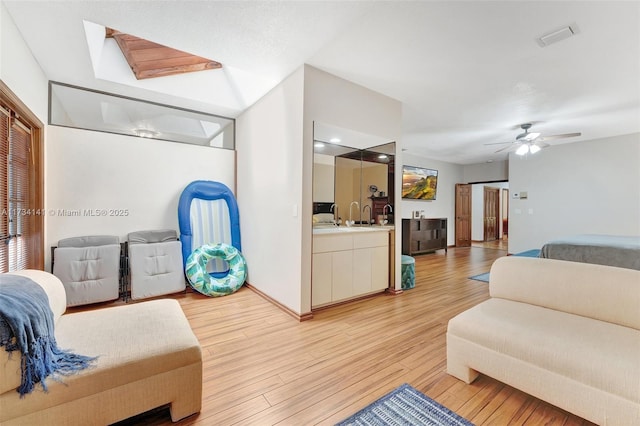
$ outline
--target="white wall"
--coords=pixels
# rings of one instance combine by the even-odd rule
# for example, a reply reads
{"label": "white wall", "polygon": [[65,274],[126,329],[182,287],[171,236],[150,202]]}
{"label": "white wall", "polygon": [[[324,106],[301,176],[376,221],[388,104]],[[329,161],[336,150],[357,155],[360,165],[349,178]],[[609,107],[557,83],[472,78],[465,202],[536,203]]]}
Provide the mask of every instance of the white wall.
{"label": "white wall", "polygon": [[483,221],[484,217],[484,184],[475,184],[471,186],[471,241],[483,241],[484,237],[484,225]]}
{"label": "white wall", "polygon": [[[48,166],[45,181],[46,191],[48,195],[45,205],[48,213],[45,241],[45,267],[50,269],[50,246],[56,245],[58,240],[66,237],[101,234],[118,235],[124,242],[129,232],[153,229],[174,229],[179,232],[177,214],[178,199],[185,186],[193,180],[212,180],[222,182],[233,190],[235,186],[235,151],[228,150],[53,126],[49,126],[45,154]],[[107,216],[90,215],[100,210],[107,210]],[[120,216],[110,214],[112,210],[124,210]],[[76,213],[80,216],[65,216],[65,212]]]}
{"label": "white wall", "polygon": [[[438,183],[436,196],[436,200],[430,201],[406,200],[402,200],[402,218],[412,218],[412,211],[424,211],[424,217],[429,218],[447,218],[447,240],[448,245],[455,245],[455,185],[458,183],[463,183],[463,166],[445,162],[430,159],[423,157],[404,153],[404,165],[430,168],[438,170]],[[396,167],[401,172],[402,163]]]}
{"label": "white wall", "polygon": [[505,181],[509,179],[509,171],[508,167],[509,163],[506,159],[505,161],[496,161],[489,163],[483,163],[467,165],[463,165],[463,181],[460,183],[481,182]]}
{"label": "white wall", "polygon": [[[301,256],[303,202],[302,198],[303,138],[303,68],[300,68],[237,118],[236,126],[237,168],[238,202],[240,211],[243,252],[247,262],[248,274],[247,280],[251,285],[296,313],[302,313],[301,300],[302,261]],[[311,181],[308,191],[311,192]]]}
{"label": "white wall", "polygon": [[299,315],[311,312],[311,281],[313,122],[318,121],[399,141],[401,121],[401,107],[399,102],[308,66],[303,66],[237,118],[236,129],[238,160],[238,200],[241,211],[241,223],[243,239],[243,250],[248,266],[248,282],[259,290]]}
{"label": "white wall", "polygon": [[[177,217],[178,198],[184,186],[193,180],[204,179],[221,181],[234,190],[235,184],[235,155],[233,151],[159,141],[45,125],[44,162],[45,172],[44,205],[47,212],[45,219],[45,269],[50,270],[50,248],[61,238],[92,234],[117,234],[123,241],[128,233],[135,230],[169,228],[178,230]],[[0,78],[43,123],[47,124],[48,110],[48,81],[26,45],[4,5],[0,2]],[[88,210],[112,210],[119,209],[128,211],[127,216],[90,216]],[[62,210],[79,212],[80,216],[63,216]]]}
{"label": "white wall", "polygon": [[0,78],[14,93],[43,123],[47,122],[48,81],[39,65],[35,60],[3,3],[0,2]]}
{"label": "white wall", "polygon": [[[313,125],[314,121],[370,135],[378,136],[390,142],[396,141],[396,164],[402,164],[402,105],[398,101],[310,66],[306,65],[304,69],[304,147],[303,204],[302,255],[303,267],[301,303],[302,312],[309,312],[311,308],[311,296],[312,196],[313,144]],[[396,242],[396,287],[400,288],[400,280],[401,232],[395,232]],[[400,204],[401,173],[396,173],[395,177],[396,209]]]}
{"label": "white wall", "polygon": [[552,146],[534,155],[521,158],[511,154],[509,166],[510,194],[528,192],[528,200],[510,200],[509,251],[513,253],[541,247],[546,241],[576,234],[590,233],[597,234],[640,235],[640,133],[617,137]]}

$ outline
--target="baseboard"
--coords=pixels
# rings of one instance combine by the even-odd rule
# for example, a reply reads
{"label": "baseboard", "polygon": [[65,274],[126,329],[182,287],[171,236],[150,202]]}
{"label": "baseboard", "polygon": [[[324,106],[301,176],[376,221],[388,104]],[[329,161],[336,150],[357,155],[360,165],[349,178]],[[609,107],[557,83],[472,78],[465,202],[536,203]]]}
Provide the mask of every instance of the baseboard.
{"label": "baseboard", "polygon": [[314,311],[319,311],[329,309],[359,301],[367,299],[386,294],[390,295],[394,295],[394,293],[389,293],[389,289],[387,289],[367,294],[362,295],[332,303],[318,307],[314,308]]}
{"label": "baseboard", "polygon": [[[289,315],[301,322],[312,319],[314,314],[311,312],[305,313],[301,315],[282,304],[256,288],[246,281],[245,286],[257,294],[261,297],[279,308]],[[317,310],[321,310],[338,306],[344,304],[373,297],[385,293],[389,295],[398,295],[403,293],[403,290],[398,290],[394,288],[387,288],[382,292],[374,293],[347,300],[315,309]]]}
{"label": "baseboard", "polygon": [[249,283],[245,281],[245,286],[257,294],[264,299],[276,306],[280,309],[294,318],[301,322],[304,321],[309,320],[313,318],[313,314],[310,312],[302,314],[299,314],[269,296],[256,288]]}

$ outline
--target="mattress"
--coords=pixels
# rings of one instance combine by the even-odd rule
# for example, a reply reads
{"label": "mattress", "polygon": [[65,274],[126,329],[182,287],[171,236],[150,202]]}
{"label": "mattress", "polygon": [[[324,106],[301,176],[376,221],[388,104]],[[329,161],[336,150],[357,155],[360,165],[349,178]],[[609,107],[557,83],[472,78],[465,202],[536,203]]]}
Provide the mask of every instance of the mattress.
{"label": "mattress", "polygon": [[539,257],[613,266],[631,269],[640,270],[640,236],[624,236],[584,234],[551,241],[543,245]]}

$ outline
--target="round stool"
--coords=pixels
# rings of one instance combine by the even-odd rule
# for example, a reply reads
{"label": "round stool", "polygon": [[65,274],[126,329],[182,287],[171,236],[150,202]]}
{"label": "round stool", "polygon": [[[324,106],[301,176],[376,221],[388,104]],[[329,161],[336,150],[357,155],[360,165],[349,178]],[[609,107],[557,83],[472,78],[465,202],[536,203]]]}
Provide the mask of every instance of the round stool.
{"label": "round stool", "polygon": [[415,288],[415,260],[413,257],[405,255],[401,255],[401,287],[403,290]]}

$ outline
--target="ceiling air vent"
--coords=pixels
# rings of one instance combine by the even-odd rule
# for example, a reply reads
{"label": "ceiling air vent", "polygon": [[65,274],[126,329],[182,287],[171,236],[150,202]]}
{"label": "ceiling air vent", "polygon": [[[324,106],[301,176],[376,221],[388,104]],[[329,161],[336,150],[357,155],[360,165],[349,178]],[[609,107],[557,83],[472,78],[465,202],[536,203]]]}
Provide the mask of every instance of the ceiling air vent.
{"label": "ceiling air vent", "polygon": [[579,31],[576,25],[572,23],[572,25],[561,28],[543,35],[536,39],[536,41],[541,47],[545,47],[551,44],[561,41],[577,34]]}

